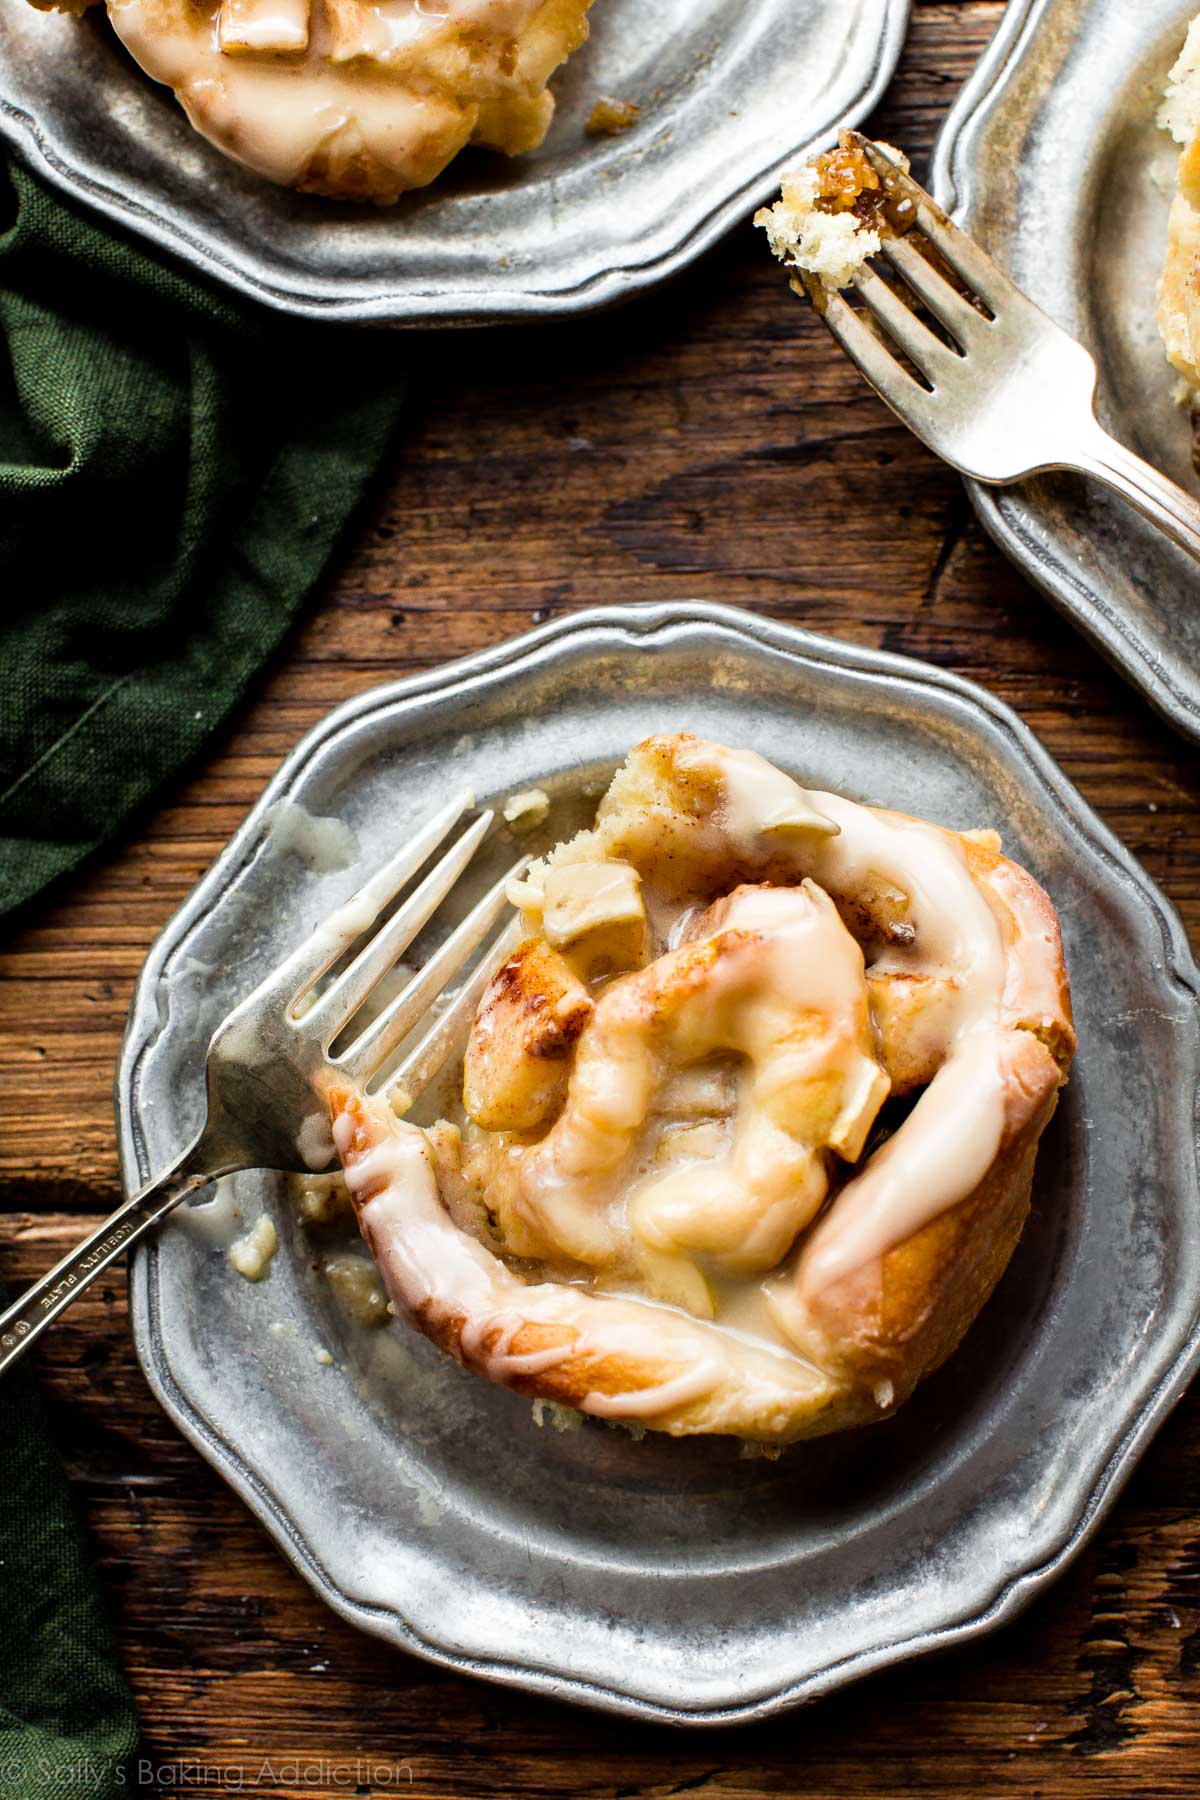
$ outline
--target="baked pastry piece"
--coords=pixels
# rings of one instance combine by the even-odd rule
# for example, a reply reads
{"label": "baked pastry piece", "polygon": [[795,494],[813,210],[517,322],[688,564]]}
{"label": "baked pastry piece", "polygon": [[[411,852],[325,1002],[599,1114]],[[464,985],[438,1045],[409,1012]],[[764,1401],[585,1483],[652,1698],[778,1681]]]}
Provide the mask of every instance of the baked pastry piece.
{"label": "baked pastry piece", "polygon": [[[880,176],[852,133],[843,133],[837,149],[820,155],[783,177],[780,200],[756,212],[754,223],[765,230],[773,253],[808,283],[835,289],[846,288],[869,257],[879,252],[884,235],[905,233],[915,221],[915,207],[887,174]],[[909,160],[891,145],[879,146],[906,173]]]}
{"label": "baked pastry piece", "polygon": [[964,835],[799,786],[759,757],[680,735],[648,739],[629,756],[600,805],[596,825],[533,865],[514,893],[528,935],[481,1000],[465,1056],[465,1129],[444,1121],[427,1132],[396,1118],[381,1100],[339,1087],[330,1094],[334,1136],[359,1220],[397,1309],[468,1368],[524,1393],[673,1434],[720,1433],[775,1443],[872,1421],[892,1411],[956,1346],[1003,1272],[1027,1214],[1035,1153],[1075,1047],[1057,917],[1046,895],[986,831]]}
{"label": "baked pastry piece", "polygon": [[[555,106],[546,86],[553,72],[586,37],[589,0],[106,0],[112,26],[146,73],[172,88],[195,128],[226,154],[274,182],[331,197],[389,203],[434,179],[463,146],[473,142],[517,155],[542,143]],[[89,0],[61,0],[62,10],[80,11]]]}
{"label": "baked pastry piece", "polygon": [[1178,162],[1177,189],[1170,209],[1167,250],[1159,289],[1158,322],[1169,360],[1182,377],[1179,399],[1195,407],[1200,396],[1200,15],[1190,25],[1182,52],[1171,70],[1168,85],[1158,113],[1158,123],[1183,146]]}

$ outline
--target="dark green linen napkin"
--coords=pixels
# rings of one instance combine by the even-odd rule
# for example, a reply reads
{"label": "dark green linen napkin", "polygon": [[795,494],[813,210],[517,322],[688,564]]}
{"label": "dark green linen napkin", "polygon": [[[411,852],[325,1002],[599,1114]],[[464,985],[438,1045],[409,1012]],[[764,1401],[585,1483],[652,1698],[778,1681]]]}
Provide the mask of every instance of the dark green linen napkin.
{"label": "dark green linen napkin", "polygon": [[[156,252],[127,242],[61,200],[19,164],[0,157],[0,916],[20,906],[118,832],[225,721],[302,609],[382,454],[404,397],[398,339],[301,325],[239,303],[188,277]],[[130,1790],[121,1776],[138,1737],[135,1717],[59,1467],[26,1369],[0,1381],[0,1800],[104,1800]]]}
{"label": "dark green linen napkin", "polygon": [[20,905],[114,834],[225,721],[301,610],[382,453],[402,402],[401,347],[392,334],[350,332],[294,322],[208,289],[150,249],[135,246],[62,201],[16,161],[0,162],[0,832],[0,916]]}
{"label": "dark green linen napkin", "polygon": [[[0,1440],[3,1444],[3,1479],[0,1483],[0,1794],[7,1800],[113,1800],[128,1793],[129,1762],[138,1741],[132,1697],[117,1664],[112,1638],[88,1562],[60,1463],[51,1446],[37,1392],[27,1367],[17,1366],[0,1383]],[[7,1298],[0,1282],[0,1307]]]}

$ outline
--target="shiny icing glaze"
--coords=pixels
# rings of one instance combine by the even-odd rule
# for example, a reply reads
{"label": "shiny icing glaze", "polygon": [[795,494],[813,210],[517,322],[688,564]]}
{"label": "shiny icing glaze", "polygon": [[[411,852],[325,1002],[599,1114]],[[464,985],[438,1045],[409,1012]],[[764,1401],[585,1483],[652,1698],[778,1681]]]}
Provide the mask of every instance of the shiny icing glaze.
{"label": "shiny icing glaze", "polygon": [[[469,1234],[453,1226],[446,1215],[425,1134],[374,1102],[366,1106],[369,1147],[358,1145],[359,1123],[349,1110],[335,1116],[333,1134],[365,1236],[386,1276],[393,1296],[406,1311],[449,1335],[457,1356],[492,1380],[506,1383],[547,1373],[573,1360],[602,1366],[617,1344],[628,1357],[664,1367],[664,1379],[627,1393],[593,1388],[579,1400],[580,1409],[598,1416],[642,1418],[679,1410],[730,1381],[755,1384],[785,1407],[800,1397],[820,1402],[830,1384],[801,1359],[752,1342],[733,1332],[719,1334],[676,1310],[639,1297],[596,1293],[574,1285],[523,1282]],[[556,1340],[525,1354],[512,1350],[517,1329],[529,1324],[553,1327]]]}
{"label": "shiny icing glaze", "polygon": [[972,1192],[996,1156],[1004,1123],[1000,1041],[1007,1027],[1003,1015],[1009,971],[996,913],[968,868],[960,840],[934,826],[865,807],[823,791],[807,791],[751,753],[718,753],[735,828],[744,833],[746,820],[777,812],[783,801],[781,783],[794,790],[796,812],[811,810],[833,828],[805,842],[805,863],[813,880],[837,893],[852,894],[880,879],[904,893],[913,942],[886,947],[872,962],[870,974],[903,973],[914,966],[953,980],[954,1004],[937,1022],[942,1066],[900,1129],[847,1185],[802,1251],[795,1281],[799,1295],[828,1286],[884,1254]]}
{"label": "shiny icing glaze", "polygon": [[[749,1010],[752,1021],[815,1014],[825,1022],[820,1052],[852,1090],[864,1046],[838,1030],[874,985],[916,973],[938,988],[917,1023],[924,1056],[939,1065],[935,1078],[895,1135],[844,1188],[801,1252],[795,1276],[797,1294],[838,1280],[885,1253],[971,1192],[996,1155],[1004,1124],[1001,1042],[1014,1022],[1006,1003],[1012,972],[993,903],[973,875],[958,834],[800,785],[756,754],[693,741],[674,752],[675,771],[717,789],[715,824],[731,856],[786,855],[805,875],[804,889],[744,890],[722,924],[758,932]],[[653,1218],[681,1195],[694,1247],[719,1254],[752,1241],[743,1272],[772,1265],[815,1214],[828,1188],[823,1162],[817,1165],[806,1203],[795,1204],[782,1241],[766,1239],[762,1261],[753,1254],[754,1200],[779,1182],[787,1163],[784,1134],[769,1130],[750,1083],[742,1082],[736,1149],[727,1158],[629,1182],[631,1136],[644,1120],[670,1055],[653,1050],[637,1016],[622,1004],[641,976],[611,987],[580,1043],[567,1107],[544,1140],[508,1153],[520,1166],[518,1211],[535,1220],[554,1247],[593,1266],[618,1257],[624,1220],[656,1248],[670,1248],[670,1229]],[[827,896],[852,898],[873,890],[897,896],[903,915],[864,971],[862,952],[841,923]],[[695,929],[696,910],[665,904],[645,870],[647,908],[670,947]],[[720,1018],[727,969],[718,963],[704,997],[713,1017]],[[536,906],[545,878],[535,867],[517,901]],[[798,932],[796,916],[824,905],[822,930]],[[726,1033],[723,1046],[753,1057],[752,1034]],[[864,1095],[863,1113],[868,1127],[887,1089]],[[847,1162],[857,1160],[865,1133],[836,1147]],[[699,1034],[687,1046],[694,1057],[715,1048]],[[785,1330],[788,1307],[775,1292],[773,1314]],[[624,1011],[625,1031],[613,1028]]]}
{"label": "shiny icing glaze", "polygon": [[[861,951],[823,891],[809,882],[796,889],[743,888],[693,925],[693,935],[642,973],[614,982],[603,995],[578,1047],[567,1104],[548,1134],[532,1148],[514,1148],[509,1163],[519,1170],[519,1218],[533,1231],[532,1254],[545,1247],[601,1268],[628,1252],[644,1267],[644,1252],[672,1255],[695,1250],[743,1273],[773,1267],[816,1213],[827,1194],[826,1144],[856,1156],[889,1085],[874,1058]],[[650,1110],[667,1072],[730,1051],[745,1061],[728,1154],[629,1179]]]}
{"label": "shiny icing glaze", "polygon": [[[107,0],[111,23],[147,74],[173,88],[194,127],[232,157],[279,184],[296,185],[328,155],[370,166],[370,184],[360,190],[376,199],[393,199],[404,189],[425,183],[472,137],[482,100],[500,100],[517,85],[509,72],[512,44],[536,17],[543,0],[208,0]],[[479,52],[484,43],[492,47],[491,60]]]}
{"label": "shiny icing glaze", "polygon": [[[451,1349],[495,1381],[523,1383],[621,1351],[649,1366],[622,1391],[587,1389],[584,1410],[684,1429],[689,1406],[718,1417],[728,1382],[768,1420],[801,1404],[819,1414],[833,1385],[813,1307],[979,1189],[1005,1142],[1013,1052],[1022,1032],[1061,1029],[1073,1043],[1053,910],[987,833],[971,843],[956,833],[799,785],[757,756],[679,736],[639,747],[601,805],[597,826],[533,866],[512,894],[537,933],[552,869],[628,861],[638,871],[654,938],[651,963],[595,983],[596,1007],[578,1042],[563,1111],[539,1139],[484,1133],[463,1166],[499,1219],[505,1250],[526,1262],[519,1272],[482,1240],[451,1224],[423,1134],[376,1112],[377,1145],[357,1148],[346,1118],[335,1133],[364,1227],[400,1305],[424,1323],[450,1322]],[[919,994],[910,1040],[926,1073],[908,1080],[919,1096],[899,1127],[862,1162],[867,1136],[890,1086],[877,1054],[889,995]],[[897,1390],[885,1373],[869,1381],[867,1405],[891,1407]],[[695,898],[718,889],[723,868],[744,884],[716,902]],[[837,1162],[857,1168],[825,1204]],[[522,1325],[542,1323],[549,1331],[516,1344]]]}

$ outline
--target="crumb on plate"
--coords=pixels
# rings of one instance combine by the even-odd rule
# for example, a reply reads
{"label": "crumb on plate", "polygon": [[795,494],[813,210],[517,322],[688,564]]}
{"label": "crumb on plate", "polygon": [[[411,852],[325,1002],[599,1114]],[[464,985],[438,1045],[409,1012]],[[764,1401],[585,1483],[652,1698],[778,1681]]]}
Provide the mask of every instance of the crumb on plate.
{"label": "crumb on plate", "polygon": [[588,118],[585,129],[588,136],[594,137],[619,135],[632,127],[640,116],[642,108],[633,102],[602,96],[596,102]]}
{"label": "crumb on plate", "polygon": [[259,1282],[265,1278],[278,1247],[278,1237],[274,1223],[268,1215],[262,1214],[246,1233],[235,1241],[228,1251],[228,1259],[234,1270],[250,1282]]}
{"label": "crumb on plate", "polygon": [[742,1439],[739,1446],[739,1460],[762,1460],[777,1461],[781,1456],[783,1446],[759,1440]]}
{"label": "crumb on plate", "polygon": [[567,1432],[580,1429],[584,1422],[584,1415],[577,1409],[544,1399],[535,1399],[532,1403],[532,1416],[534,1425],[542,1429],[547,1423],[557,1432]]}
{"label": "crumb on plate", "polygon": [[502,817],[518,832],[532,831],[545,822],[549,815],[551,802],[549,797],[541,787],[511,795],[502,808]]}

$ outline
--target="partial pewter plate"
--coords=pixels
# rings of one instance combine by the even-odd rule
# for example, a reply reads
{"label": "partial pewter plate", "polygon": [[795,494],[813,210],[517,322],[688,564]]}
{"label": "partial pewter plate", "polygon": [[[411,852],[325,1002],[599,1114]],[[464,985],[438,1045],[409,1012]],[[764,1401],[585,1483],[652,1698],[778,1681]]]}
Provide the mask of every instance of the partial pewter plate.
{"label": "partial pewter plate", "polygon": [[[341,1313],[274,1176],[239,1176],[233,1193],[245,1219],[272,1212],[282,1247],[264,1283],[247,1285],[221,1254],[223,1200],[193,1209],[137,1254],[132,1277],[132,1325],[146,1374],[169,1414],[259,1516],[287,1556],[339,1614],[396,1645],[462,1671],[645,1718],[702,1724],[763,1717],[911,1655],[974,1636],[1015,1614],[1077,1553],[1197,1365],[1200,1270],[1195,1109],[1200,1070],[1200,978],[1172,909],[1013,714],[979,688],[913,661],[833,643],[723,607],[684,604],[589,611],[437,671],[372,691],[337,710],[296,748],[228,848],[151,952],[136,993],[117,1086],[126,1179],[138,1182],[173,1156],[198,1123],[205,1041],[225,1009],[408,835],[438,794],[466,783],[488,804],[540,783],[554,800],[538,849],[588,816],[615,763],[645,734],[684,728],[763,752],[801,779],[963,828],[989,822],[1053,894],[1063,922],[1081,1041],[1074,1074],[1039,1155],[1034,1209],[1008,1274],[961,1349],[890,1423],[792,1448],[777,1462],[743,1460],[728,1440],[632,1439],[595,1421],[565,1434],[534,1424],[530,1402],[465,1373],[400,1321],[372,1333]],[[476,877],[480,887],[514,852],[506,827]],[[289,805],[342,824],[298,832]]]}
{"label": "partial pewter plate", "polygon": [[[1193,0],[1011,0],[995,37],[946,120],[935,149],[931,185],[938,199],[1043,308],[1091,349],[1099,369],[1098,413],[1111,433],[1195,494],[1188,415],[1172,400],[1176,377],[1163,356],[1154,316],[1178,146],[1155,125],[1156,106],[1196,5]],[[1061,474],[1002,489],[966,484],[981,520],[995,540],[1178,729],[1200,737],[1200,573],[1194,561],[1097,484]]]}
{"label": "partial pewter plate", "polygon": [[[783,169],[868,113],[890,78],[905,34],[910,0],[657,0],[597,0],[590,40],[555,78],[558,112],[545,145],[533,155],[513,160],[468,150],[437,183],[392,208],[346,207],[275,188],[223,158],[192,131],[170,92],[144,78],[100,14],[77,21],[8,0],[0,11],[0,129],[39,172],[78,200],[173,252],[201,272],[291,315],[398,324],[479,323],[573,314],[634,295],[686,266],[775,189]],[[634,128],[613,140],[587,138],[584,123],[601,94],[634,101],[643,108]]]}

